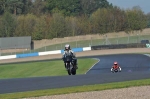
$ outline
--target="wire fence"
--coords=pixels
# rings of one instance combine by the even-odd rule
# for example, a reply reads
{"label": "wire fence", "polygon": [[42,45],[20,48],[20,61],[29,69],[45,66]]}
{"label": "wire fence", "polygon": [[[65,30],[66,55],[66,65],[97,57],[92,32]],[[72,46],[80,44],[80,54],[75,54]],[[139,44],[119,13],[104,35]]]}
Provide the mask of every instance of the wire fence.
{"label": "wire fence", "polygon": [[138,34],[130,35],[126,34],[125,36],[116,35],[112,37],[113,36],[106,35],[102,35],[98,37],[99,36],[95,37],[89,37],[91,38],[87,40],[83,39],[85,38],[78,40],[77,39],[73,41],[74,40],[68,40],[71,42],[66,41],[64,42],[62,41],[56,44],[49,44],[51,43],[44,41],[46,42],[40,43],[36,43],[35,46],[39,46],[34,49],[35,50],[25,49],[16,49],[18,48],[10,49],[0,50],[0,54],[1,56],[6,55],[10,55],[26,53],[41,52],[49,51],[58,50],[64,49],[65,44],[70,44],[71,46],[71,48],[89,47],[92,46],[100,45],[104,45],[121,44],[138,43],[141,43],[141,40],[150,40],[150,34],[148,35]]}

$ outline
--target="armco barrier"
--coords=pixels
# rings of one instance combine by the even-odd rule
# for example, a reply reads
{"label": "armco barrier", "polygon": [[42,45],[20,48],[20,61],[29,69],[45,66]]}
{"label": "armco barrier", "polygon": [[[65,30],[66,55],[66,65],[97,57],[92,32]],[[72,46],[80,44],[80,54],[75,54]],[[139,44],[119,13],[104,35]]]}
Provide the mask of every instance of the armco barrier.
{"label": "armco barrier", "polygon": [[[82,52],[83,50],[83,48],[73,48],[72,51],[77,52]],[[64,50],[61,50],[61,53],[64,53]]]}
{"label": "armco barrier", "polygon": [[53,51],[49,51],[43,52],[39,52],[39,56],[45,55],[56,54],[60,54],[61,52],[61,50],[57,50]]}
{"label": "armco barrier", "polygon": [[[77,52],[87,51],[91,50],[91,47],[85,47],[83,48],[73,48],[72,51]],[[61,50],[61,53],[64,53],[64,50]]]}
{"label": "armco barrier", "polygon": [[91,46],[91,50],[96,50],[109,49],[115,49],[128,48],[145,48],[146,46],[146,44],[136,43],[132,44],[118,44],[114,45],[116,44],[112,45],[101,45],[95,46]]}
{"label": "armco barrier", "polygon": [[85,47],[84,46],[83,51],[87,51],[91,50],[91,47]]}
{"label": "armco barrier", "polygon": [[22,54],[18,54],[17,53],[16,58],[23,58],[28,57],[39,56],[38,52],[34,53],[30,53]]}
{"label": "armco barrier", "polygon": [[6,56],[0,56],[0,60],[7,59],[12,59],[16,58],[16,55],[8,55]]}
{"label": "armco barrier", "polygon": [[[39,56],[45,55],[56,54],[61,54],[65,51],[63,50],[55,50],[53,51],[39,52],[32,53],[20,54],[12,55],[4,56],[0,56],[0,60],[7,59],[20,58],[30,57]],[[86,47],[82,48],[75,48],[71,49],[75,52],[79,52],[92,50],[91,49],[91,47]]]}

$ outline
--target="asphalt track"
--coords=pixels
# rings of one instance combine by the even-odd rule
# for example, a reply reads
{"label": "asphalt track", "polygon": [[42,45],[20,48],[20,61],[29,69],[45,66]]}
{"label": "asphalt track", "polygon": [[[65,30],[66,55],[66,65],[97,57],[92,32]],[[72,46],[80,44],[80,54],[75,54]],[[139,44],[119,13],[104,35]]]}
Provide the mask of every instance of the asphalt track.
{"label": "asphalt track", "polygon": [[[7,93],[21,92],[30,91],[47,89],[60,88],[75,86],[91,85],[95,84],[99,84],[115,82],[126,81],[150,78],[150,57],[140,54],[118,54],[114,55],[110,55],[92,56],[86,58],[93,58],[100,59],[100,61],[92,68],[85,74],[81,75],[69,76],[63,76],[43,77],[26,78],[12,79],[1,79],[0,82],[0,94]],[[111,73],[110,70],[111,66],[112,66],[114,61],[117,61],[120,65],[122,68],[122,72],[118,73]]]}

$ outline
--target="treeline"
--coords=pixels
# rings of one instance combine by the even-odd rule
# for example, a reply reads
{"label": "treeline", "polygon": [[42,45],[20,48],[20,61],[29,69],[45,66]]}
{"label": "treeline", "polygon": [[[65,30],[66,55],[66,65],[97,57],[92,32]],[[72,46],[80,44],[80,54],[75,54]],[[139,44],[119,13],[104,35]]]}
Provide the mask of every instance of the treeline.
{"label": "treeline", "polygon": [[112,7],[112,4],[108,4],[110,3],[106,0],[0,0],[0,15],[1,15],[7,11],[8,11],[13,14],[17,15],[24,14],[33,13],[35,15],[39,16],[43,14],[56,13],[61,13],[65,16],[79,16],[83,14],[89,15],[95,11],[99,8],[105,8]]}
{"label": "treeline", "polygon": [[32,36],[32,39],[35,40],[48,39],[64,37],[69,36],[73,36],[91,34],[104,34],[108,32],[114,32],[125,31],[128,33],[150,27],[150,14],[144,14],[144,13],[139,6],[135,7],[132,9],[125,10],[121,9],[118,7],[114,6],[105,0],[35,0],[35,2],[32,2],[32,0],[1,0],[0,3],[0,37],[9,37],[28,36]]}

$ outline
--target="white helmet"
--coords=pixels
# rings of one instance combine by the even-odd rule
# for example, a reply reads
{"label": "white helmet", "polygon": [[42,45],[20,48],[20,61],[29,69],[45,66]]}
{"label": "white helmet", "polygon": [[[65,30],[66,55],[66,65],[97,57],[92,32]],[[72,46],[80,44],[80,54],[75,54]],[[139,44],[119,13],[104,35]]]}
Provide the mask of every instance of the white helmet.
{"label": "white helmet", "polygon": [[119,62],[114,62],[114,65],[117,65],[118,63]]}
{"label": "white helmet", "polygon": [[69,50],[70,49],[70,45],[68,44],[65,45],[65,50]]}

